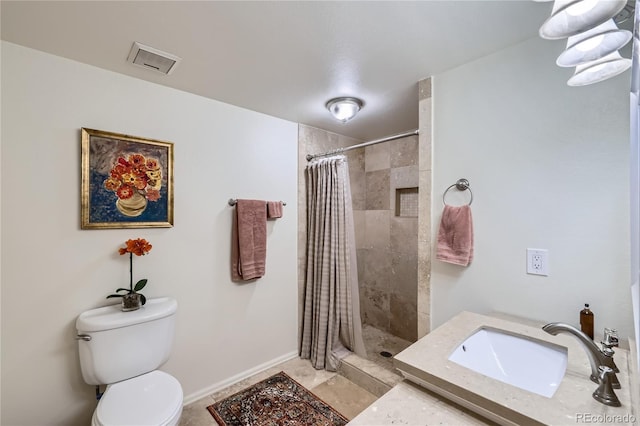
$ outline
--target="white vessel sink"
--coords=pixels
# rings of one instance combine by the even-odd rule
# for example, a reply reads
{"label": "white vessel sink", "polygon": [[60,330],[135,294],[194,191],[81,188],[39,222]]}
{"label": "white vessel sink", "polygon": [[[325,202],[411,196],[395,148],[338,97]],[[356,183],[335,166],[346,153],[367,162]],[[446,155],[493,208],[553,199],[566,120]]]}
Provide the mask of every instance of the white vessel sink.
{"label": "white vessel sink", "polygon": [[564,376],[567,364],[567,351],[564,347],[513,335],[497,329],[483,327],[463,341],[447,359],[486,376],[534,393],[551,398],[557,389]]}

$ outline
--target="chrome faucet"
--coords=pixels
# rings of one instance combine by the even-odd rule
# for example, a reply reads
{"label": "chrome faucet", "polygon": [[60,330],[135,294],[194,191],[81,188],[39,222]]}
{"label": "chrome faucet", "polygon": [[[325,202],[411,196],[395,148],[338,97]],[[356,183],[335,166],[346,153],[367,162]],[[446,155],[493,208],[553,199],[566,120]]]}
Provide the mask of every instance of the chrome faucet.
{"label": "chrome faucet", "polygon": [[611,368],[604,366],[599,366],[599,378],[600,386],[592,393],[593,398],[602,403],[609,406],[620,407],[621,403],[613,390],[611,379],[615,373]]}
{"label": "chrome faucet", "polygon": [[[569,333],[578,339],[581,343],[587,354],[591,367],[591,374],[590,379],[596,383],[600,382],[599,378],[600,374],[599,367],[604,366],[609,368],[615,372],[620,372],[615,364],[613,358],[614,351],[610,347],[606,347],[602,350],[584,333],[571,325],[563,323],[549,323],[542,328],[549,334],[556,335],[561,332]],[[614,373],[610,376],[611,382],[611,386],[616,389],[620,389],[620,383]]]}

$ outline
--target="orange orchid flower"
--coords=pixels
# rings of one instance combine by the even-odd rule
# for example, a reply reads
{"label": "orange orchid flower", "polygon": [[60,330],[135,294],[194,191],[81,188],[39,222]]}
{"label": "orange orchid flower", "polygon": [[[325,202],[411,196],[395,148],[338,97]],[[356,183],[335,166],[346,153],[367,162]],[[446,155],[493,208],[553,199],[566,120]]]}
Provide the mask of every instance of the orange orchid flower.
{"label": "orange orchid flower", "polygon": [[152,245],[144,239],[140,238],[134,240],[130,239],[126,241],[126,248],[120,248],[119,251],[120,255],[123,255],[127,253],[132,253],[138,256],[144,255],[151,251]]}

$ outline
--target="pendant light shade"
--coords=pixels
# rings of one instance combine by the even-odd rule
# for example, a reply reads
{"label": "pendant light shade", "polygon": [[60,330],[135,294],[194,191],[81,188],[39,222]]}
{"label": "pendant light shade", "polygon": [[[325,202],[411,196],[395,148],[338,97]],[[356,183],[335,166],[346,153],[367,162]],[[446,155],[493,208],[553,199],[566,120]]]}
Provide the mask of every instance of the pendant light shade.
{"label": "pendant light shade", "polygon": [[632,37],[632,33],[630,31],[618,29],[614,21],[611,19],[604,23],[587,31],[571,37],[569,37],[566,50],[559,56],[556,62],[558,66],[565,67],[572,67],[600,59],[618,50],[629,42]]}
{"label": "pendant light shade", "polygon": [[577,66],[574,75],[566,82],[570,86],[582,86],[602,81],[620,74],[631,67],[631,60],[621,57],[619,53],[616,51],[600,59]]}
{"label": "pendant light shade", "polygon": [[551,16],[548,18],[540,28],[539,33],[540,37],[553,40],[565,38],[576,35],[587,30],[597,26],[611,19],[624,9],[628,0],[555,0]]}
{"label": "pendant light shade", "polygon": [[327,102],[326,107],[336,119],[344,123],[345,123],[352,119],[359,112],[363,105],[363,103],[360,99],[351,97],[341,97],[332,99]]}

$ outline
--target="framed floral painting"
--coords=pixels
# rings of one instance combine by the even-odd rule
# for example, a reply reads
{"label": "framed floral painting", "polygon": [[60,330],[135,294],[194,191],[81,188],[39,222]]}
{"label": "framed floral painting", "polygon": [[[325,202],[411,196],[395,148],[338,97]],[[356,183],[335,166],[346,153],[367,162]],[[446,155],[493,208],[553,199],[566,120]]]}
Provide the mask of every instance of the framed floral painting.
{"label": "framed floral painting", "polygon": [[173,226],[173,143],[103,131],[82,128],[82,154],[81,229],[88,229],[169,227]]}

